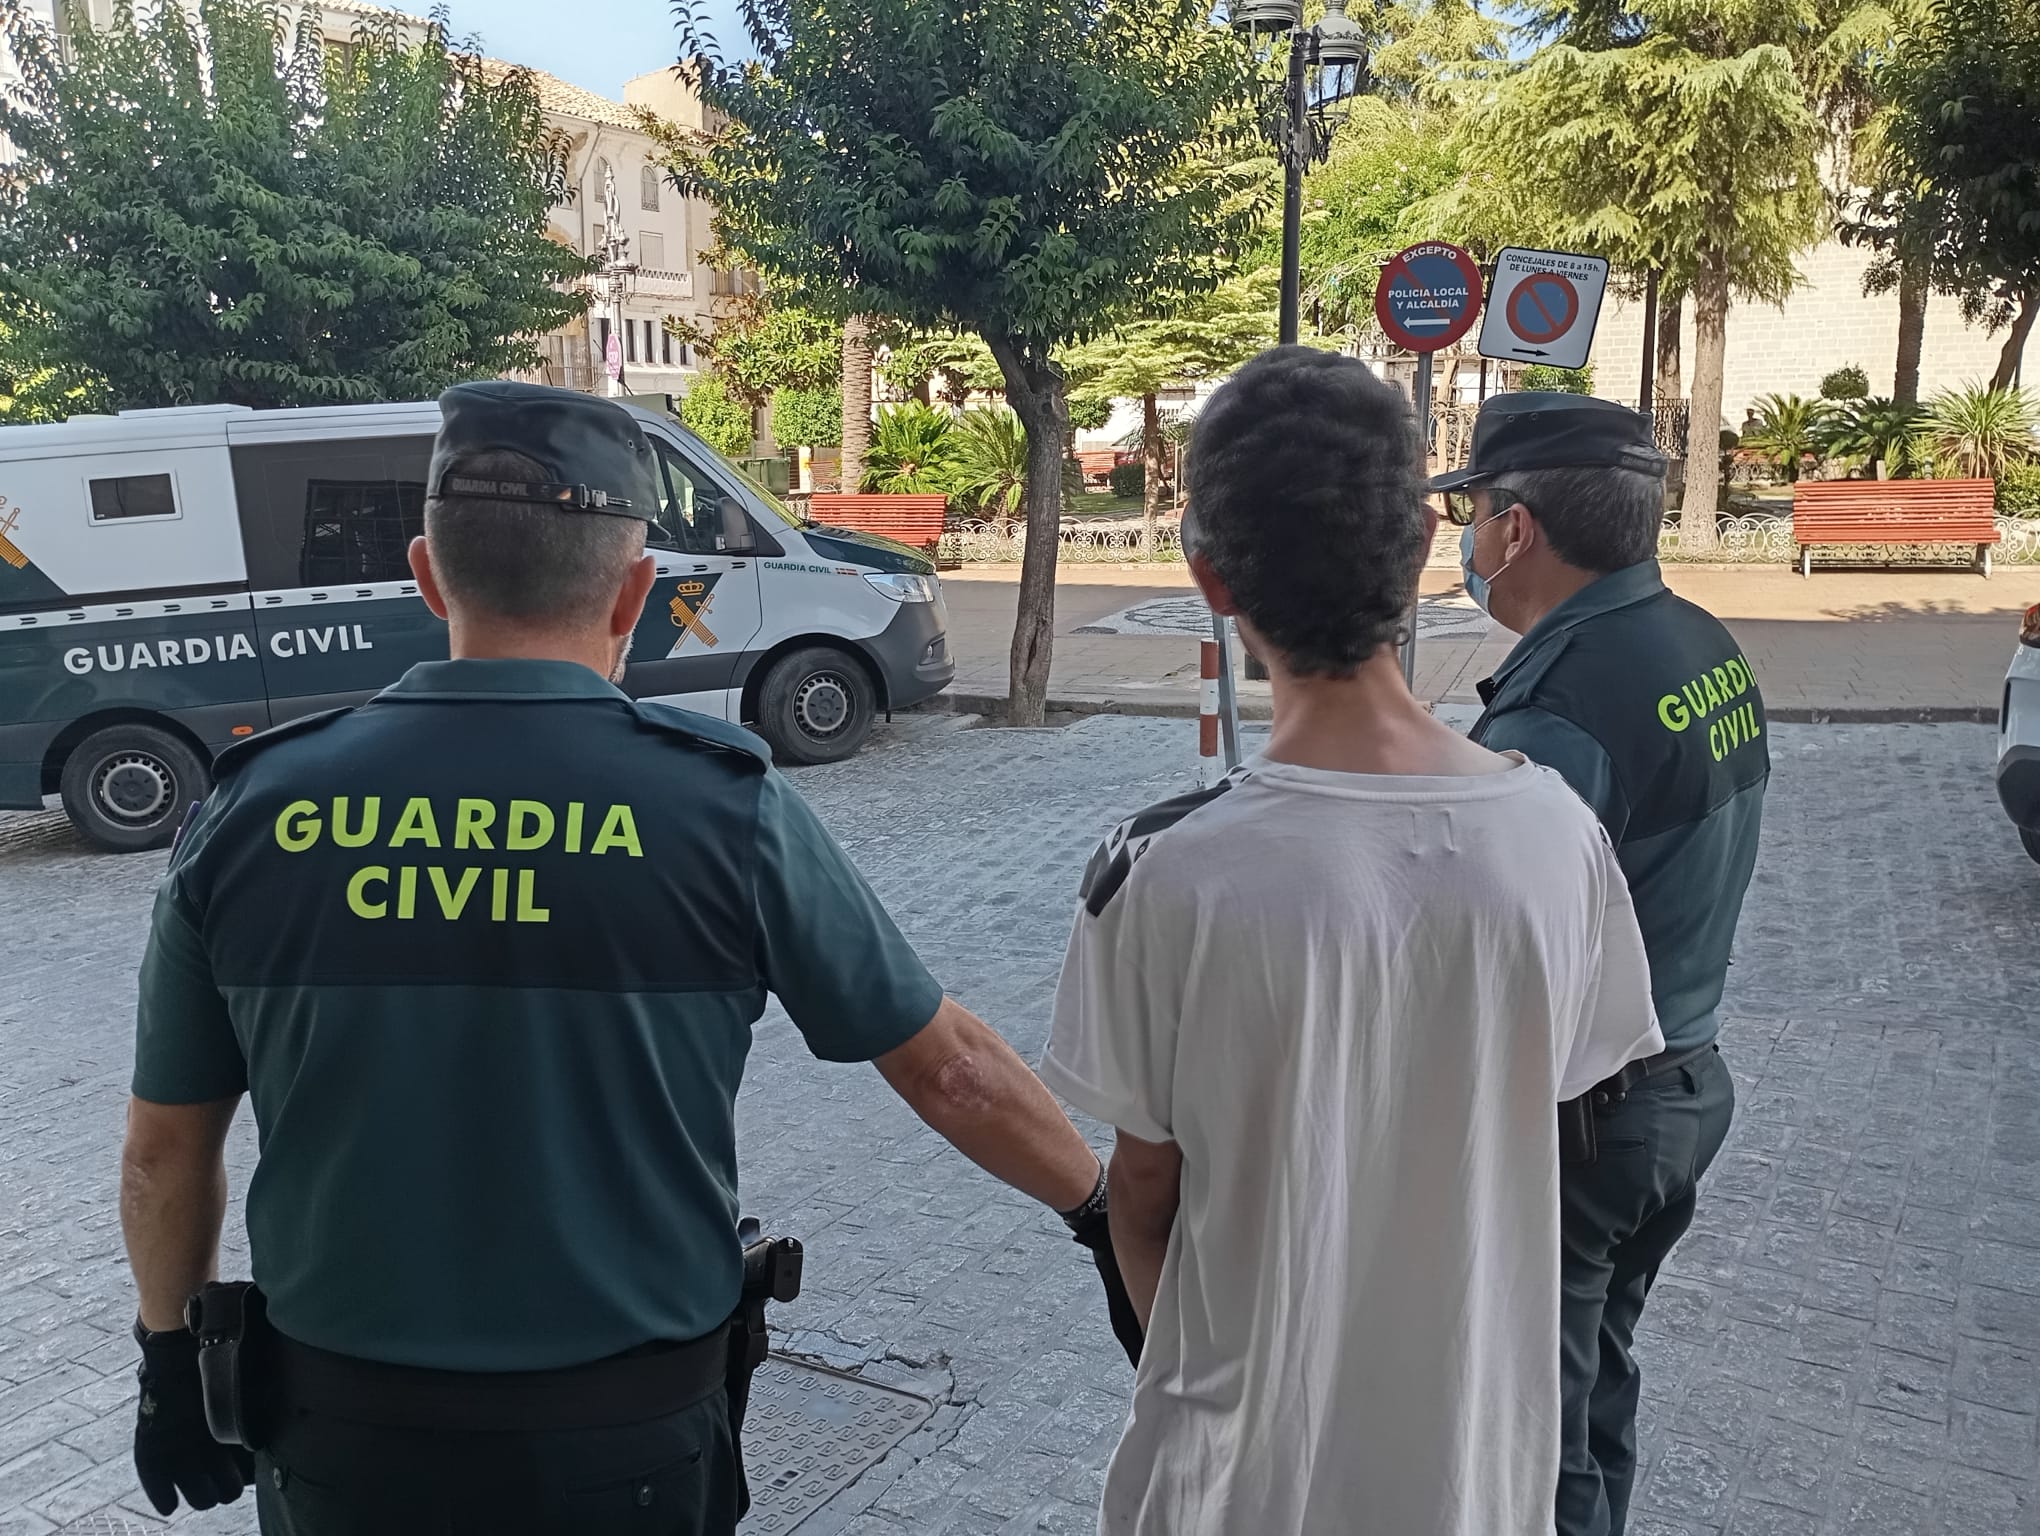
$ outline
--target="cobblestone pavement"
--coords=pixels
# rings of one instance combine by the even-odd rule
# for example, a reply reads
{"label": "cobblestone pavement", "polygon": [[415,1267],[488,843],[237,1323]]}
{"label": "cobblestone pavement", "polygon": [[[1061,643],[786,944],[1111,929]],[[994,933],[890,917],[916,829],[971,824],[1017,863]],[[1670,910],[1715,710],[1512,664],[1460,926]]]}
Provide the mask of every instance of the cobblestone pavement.
{"label": "cobblestone pavement", "polygon": [[[1778,726],[1764,857],[1743,932],[1723,1047],[1739,1084],[1740,1114],[1690,1235],[1659,1282],[1641,1351],[1647,1373],[1634,1536],[2040,1536],[2040,1023],[2040,872],[2021,855],[1988,790],[1989,731],[1946,726]],[[746,1206],[809,1244],[808,1294],[783,1313],[781,1346],[920,1391],[942,1405],[928,1425],[802,1528],[803,1536],[1088,1531],[1129,1385],[1090,1272],[1053,1219],[964,1164],[884,1091],[873,1072],[814,1064],[776,1014],[761,1025],[741,1114]],[[0,818],[0,924],[8,955],[0,1017],[0,1536],[39,1536],[96,1510],[145,1514],[130,1470],[132,1314],[113,1201],[135,970],[150,887],[162,859],[90,856],[53,816]],[[858,760],[798,777],[945,982],[1031,1056],[1039,1053],[1078,868],[1113,815],[1184,786],[1193,742],[1182,723],[1098,717],[1061,731],[983,731],[943,717],[906,722]],[[197,1533],[250,1530],[244,1506],[176,1522]],[[232,1149],[237,1190],[252,1151],[244,1123]]]}

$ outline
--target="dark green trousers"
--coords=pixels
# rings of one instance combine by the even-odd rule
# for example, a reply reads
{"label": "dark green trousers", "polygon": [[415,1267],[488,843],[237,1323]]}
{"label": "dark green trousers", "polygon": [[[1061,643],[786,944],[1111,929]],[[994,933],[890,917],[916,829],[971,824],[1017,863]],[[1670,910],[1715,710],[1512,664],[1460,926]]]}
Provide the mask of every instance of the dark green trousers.
{"label": "dark green trousers", "polygon": [[720,1388],[704,1401],[669,1417],[614,1428],[535,1433],[466,1434],[383,1428],[310,1413],[289,1415],[258,1456],[255,1488],[263,1536],[733,1536],[738,1516],[738,1479],[726,1395]]}
{"label": "dark green trousers", "polygon": [[1733,1082],[1718,1053],[1712,1052],[1632,1088],[1624,1100],[1596,1108],[1598,1156],[1594,1163],[1561,1167],[1562,1293],[1561,1341],[1562,1451],[1556,1506],[1556,1536],[1623,1536],[1635,1469],[1635,1423],[1642,1379],[1632,1351],[1635,1329],[1658,1269],[1691,1224],[1699,1182],[1724,1142],[1735,1106]]}

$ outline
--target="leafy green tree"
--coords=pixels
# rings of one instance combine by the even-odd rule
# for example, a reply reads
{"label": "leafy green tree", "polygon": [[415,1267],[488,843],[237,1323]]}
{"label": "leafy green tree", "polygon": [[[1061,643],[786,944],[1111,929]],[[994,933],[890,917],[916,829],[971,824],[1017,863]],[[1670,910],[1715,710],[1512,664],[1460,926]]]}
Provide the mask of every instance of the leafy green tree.
{"label": "leafy green tree", "polygon": [[0,141],[12,141],[18,173],[0,178],[0,300],[18,367],[96,378],[108,404],[124,408],[218,401],[263,406],[429,397],[453,382],[538,366],[536,338],[583,311],[587,299],[569,288],[588,263],[548,236],[548,209],[567,193],[559,144],[546,127],[528,74],[486,72],[481,60],[453,51],[439,22],[416,47],[398,43],[393,22],[361,31],[348,54],[327,53],[312,14],[290,26],[285,12],[253,0],[204,0],[193,17],[183,5],[116,6],[108,27],[75,29],[68,65],[20,0],[0,0],[0,30],[24,77],[0,103]]}
{"label": "leafy green tree", "polygon": [[1591,365],[1575,369],[1568,369],[1539,364],[1525,368],[1520,378],[1520,388],[1527,391],[1551,391],[1583,395],[1593,394],[1594,371]]}
{"label": "leafy green tree", "polygon": [[838,388],[782,388],[773,397],[771,422],[773,439],[782,446],[835,447],[841,443],[843,422],[843,397]]}
{"label": "leafy green tree", "polygon": [[947,413],[912,400],[903,404],[884,407],[879,412],[859,489],[886,494],[950,494],[956,471],[955,419]]}
{"label": "leafy green tree", "polygon": [[715,300],[715,316],[706,324],[675,316],[667,320],[667,329],[689,344],[720,379],[730,395],[754,407],[764,407],[782,390],[811,391],[835,389],[839,383],[841,324],[805,306],[780,301],[768,292],[749,292]]}
{"label": "leafy green tree", "polygon": [[[1694,441],[1707,442],[1721,418],[1727,316],[1732,299],[1781,300],[1799,281],[1793,259],[1827,227],[1828,213],[1815,158],[1824,136],[1797,67],[1817,20],[1807,0],[1718,0],[1700,7],[1683,0],[1534,0],[1527,13],[1532,32],[1557,39],[1474,94],[1454,144],[1467,162],[1485,168],[1519,205],[1534,209],[1551,236],[1635,271],[1658,270],[1671,288],[1689,290],[1694,304],[1694,359],[1690,406]],[[1720,467],[1714,454],[1696,451],[1687,464],[1685,538],[1712,542]]]}
{"label": "leafy green tree", "polygon": [[1865,370],[1853,364],[1832,370],[1820,380],[1819,392],[1822,399],[1831,402],[1847,402],[1864,400],[1870,396],[1869,378]]}
{"label": "leafy green tree", "polygon": [[680,400],[680,414],[683,424],[725,457],[737,458],[749,455],[756,439],[754,408],[731,393],[720,377],[711,372],[700,376]]}
{"label": "leafy green tree", "polygon": [[1085,372],[1084,394],[1142,401],[1144,550],[1154,558],[1165,449],[1156,397],[1164,389],[1208,380],[1228,372],[1276,341],[1279,297],[1279,272],[1265,268],[1185,301],[1173,314],[1131,321],[1071,354],[1070,365]]}
{"label": "leafy green tree", "polygon": [[61,421],[71,415],[101,409],[105,403],[103,387],[98,381],[74,371],[67,372],[21,359],[14,349],[14,331],[0,321],[0,425]]}
{"label": "leafy green tree", "polygon": [[1027,470],[1027,441],[1025,427],[1010,409],[967,409],[956,422],[952,439],[954,463],[950,484],[951,494],[967,509],[1009,524],[1017,515],[1023,501]]}
{"label": "leafy green tree", "polygon": [[998,361],[1008,401],[1028,430],[1027,544],[1010,666],[1012,719],[1026,723],[1042,719],[1052,642],[1054,576],[1068,416],[1066,378],[1057,354],[1160,294],[1189,293],[1217,283],[1259,221],[1258,185],[1232,172],[1231,143],[1254,130],[1251,57],[1198,0],[901,0],[753,0],[743,9],[756,61],[725,67],[687,0],[676,0],[684,57],[700,59],[704,97],[730,124],[690,169],[694,184],[717,204],[724,238],[752,264],[834,311],[886,317],[923,330],[975,331]]}
{"label": "leafy green tree", "polygon": [[2026,341],[2040,312],[2040,0],[1935,0],[1910,47],[1892,67],[1897,106],[1888,135],[1900,178],[1910,178],[1917,191],[1913,223],[1930,227],[1936,285],[1960,293],[1965,318],[2009,329],[1991,385],[2003,390],[2016,379]]}

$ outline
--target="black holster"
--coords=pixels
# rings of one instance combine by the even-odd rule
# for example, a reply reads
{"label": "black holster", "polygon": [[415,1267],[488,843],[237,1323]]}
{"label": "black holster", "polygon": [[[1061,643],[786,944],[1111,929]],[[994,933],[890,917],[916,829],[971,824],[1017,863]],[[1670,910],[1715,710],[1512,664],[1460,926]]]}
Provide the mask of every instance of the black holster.
{"label": "black holster", "polygon": [[1592,1090],[1587,1093],[1557,1105],[1559,1160],[1563,1166],[1591,1165],[1597,1161],[1598,1153]]}
{"label": "black holster", "polygon": [[743,1460],[742,1437],[752,1377],[767,1357],[770,1343],[764,1311],[768,1301],[790,1302],[799,1296],[805,1255],[801,1242],[790,1238],[764,1238],[758,1221],[745,1217],[737,1230],[743,1251],[743,1283],[739,1305],[729,1322],[730,1343],[726,1387],[738,1478],[738,1519],[750,1510],[750,1498]]}
{"label": "black holster", "polygon": [[210,1282],[187,1301],[186,1326],[199,1340],[198,1362],[207,1424],[213,1438],[221,1443],[259,1450],[264,1440],[259,1394],[268,1334],[265,1298],[252,1281]]}

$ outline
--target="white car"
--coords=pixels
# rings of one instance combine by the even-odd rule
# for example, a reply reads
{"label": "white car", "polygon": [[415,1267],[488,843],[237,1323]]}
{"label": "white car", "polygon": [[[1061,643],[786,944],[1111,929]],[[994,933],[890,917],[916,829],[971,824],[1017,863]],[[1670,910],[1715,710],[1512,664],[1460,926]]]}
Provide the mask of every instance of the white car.
{"label": "white car", "polygon": [[2000,733],[1996,780],[2000,800],[2017,829],[2026,852],[2040,863],[2040,604],[2025,612],[2019,644],[2008,671],[2000,719]]}

